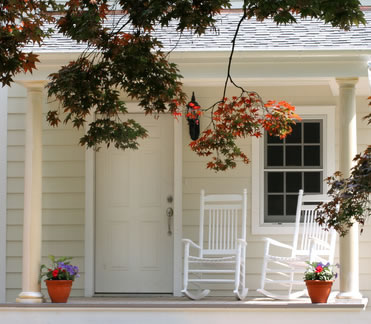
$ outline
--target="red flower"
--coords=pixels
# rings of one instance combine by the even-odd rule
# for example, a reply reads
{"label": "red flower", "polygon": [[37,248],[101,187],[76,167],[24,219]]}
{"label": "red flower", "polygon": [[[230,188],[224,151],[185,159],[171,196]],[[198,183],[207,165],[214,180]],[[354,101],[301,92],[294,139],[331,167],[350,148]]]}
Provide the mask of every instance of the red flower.
{"label": "red flower", "polygon": [[315,270],[316,273],[318,273],[322,272],[323,268],[322,267],[318,265]]}
{"label": "red flower", "polygon": [[53,277],[57,277],[59,271],[57,270],[59,269],[55,269],[52,273]]}

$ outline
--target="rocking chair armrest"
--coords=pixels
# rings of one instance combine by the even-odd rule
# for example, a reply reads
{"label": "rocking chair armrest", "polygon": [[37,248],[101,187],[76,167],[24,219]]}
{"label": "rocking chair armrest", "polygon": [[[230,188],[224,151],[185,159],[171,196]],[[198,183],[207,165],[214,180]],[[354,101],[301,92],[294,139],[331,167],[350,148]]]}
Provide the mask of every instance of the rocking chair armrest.
{"label": "rocking chair armrest", "polygon": [[265,237],[264,239],[266,243],[266,244],[270,244],[275,245],[275,246],[284,248],[292,250],[293,248],[292,246],[285,244],[270,238]]}
{"label": "rocking chair armrest", "polygon": [[191,240],[189,239],[182,239],[182,242],[186,244],[187,246],[187,244],[191,246],[200,250],[202,248]]}
{"label": "rocking chair armrest", "polygon": [[238,239],[237,242],[238,245],[247,246],[247,244],[246,240],[242,239]]}
{"label": "rocking chair armrest", "polygon": [[309,240],[310,238],[311,249],[315,243],[316,244],[323,246],[321,247],[324,247],[330,249],[331,247],[329,243],[327,242],[314,237],[310,237]]}

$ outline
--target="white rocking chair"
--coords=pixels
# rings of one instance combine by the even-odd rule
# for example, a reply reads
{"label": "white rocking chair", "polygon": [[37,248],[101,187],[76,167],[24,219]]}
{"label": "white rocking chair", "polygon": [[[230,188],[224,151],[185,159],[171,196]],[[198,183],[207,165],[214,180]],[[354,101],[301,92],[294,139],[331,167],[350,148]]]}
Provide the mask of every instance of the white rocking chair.
{"label": "white rocking chair", "polygon": [[[325,197],[316,195],[303,197],[303,190],[299,191],[296,215],[295,230],[292,245],[288,245],[269,238],[265,238],[265,248],[261,281],[261,288],[256,290],[266,296],[274,299],[287,300],[296,299],[307,293],[303,279],[304,272],[307,266],[306,261],[320,261],[324,263],[328,262],[333,263],[336,244],[336,232],[332,229],[327,231],[316,223],[315,220],[317,214],[316,207],[319,202],[326,201]],[[282,294],[278,294],[273,291],[266,288],[266,285],[275,286],[275,290],[280,286],[286,293]],[[277,250],[286,250],[289,256],[274,255],[270,248],[272,247]]]}
{"label": "white rocking chair", "polygon": [[[184,257],[184,288],[181,292],[191,299],[197,300],[209,295],[210,289],[202,289],[201,284],[224,283],[230,283],[234,284],[234,293],[238,299],[242,300],[246,297],[248,290],[245,286],[246,231],[247,197],[247,191],[245,188],[242,195],[235,194],[211,195],[205,196],[204,190],[201,191],[200,208],[200,218],[199,241],[199,245],[188,239],[182,239],[185,244]],[[198,290],[195,292],[189,290],[189,284],[194,285]],[[190,255],[190,248],[195,248],[197,251],[196,255]]]}

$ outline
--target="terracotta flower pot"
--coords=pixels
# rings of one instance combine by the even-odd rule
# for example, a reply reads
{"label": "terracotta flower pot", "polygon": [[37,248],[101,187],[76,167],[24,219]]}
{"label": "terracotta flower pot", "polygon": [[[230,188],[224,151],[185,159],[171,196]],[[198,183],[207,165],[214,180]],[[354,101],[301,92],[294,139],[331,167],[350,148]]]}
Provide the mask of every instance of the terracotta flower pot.
{"label": "terracotta flower pot", "polygon": [[333,284],[333,281],[329,280],[330,281],[312,280],[305,280],[309,296],[311,299],[312,303],[327,303],[328,298]]}
{"label": "terracotta flower pot", "polygon": [[48,293],[53,303],[66,303],[69,297],[71,291],[72,285],[73,280],[45,280],[46,285],[48,290]]}

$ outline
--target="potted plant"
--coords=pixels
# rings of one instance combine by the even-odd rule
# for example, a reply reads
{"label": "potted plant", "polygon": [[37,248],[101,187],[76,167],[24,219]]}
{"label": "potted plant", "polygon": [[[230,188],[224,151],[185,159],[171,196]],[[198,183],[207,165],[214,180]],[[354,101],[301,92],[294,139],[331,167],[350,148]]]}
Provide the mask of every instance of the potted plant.
{"label": "potted plant", "polygon": [[337,273],[334,272],[330,263],[324,264],[320,262],[308,262],[308,267],[304,274],[304,277],[308,292],[309,296],[311,299],[312,303],[327,303],[327,302],[334,280],[337,276]]}
{"label": "potted plant", "polygon": [[74,279],[79,277],[79,268],[70,264],[71,257],[63,257],[56,259],[54,255],[49,255],[52,265],[48,267],[45,265],[41,265],[40,272],[40,280],[45,277],[45,283],[47,287],[50,298],[53,303],[66,303],[69,297]]}

